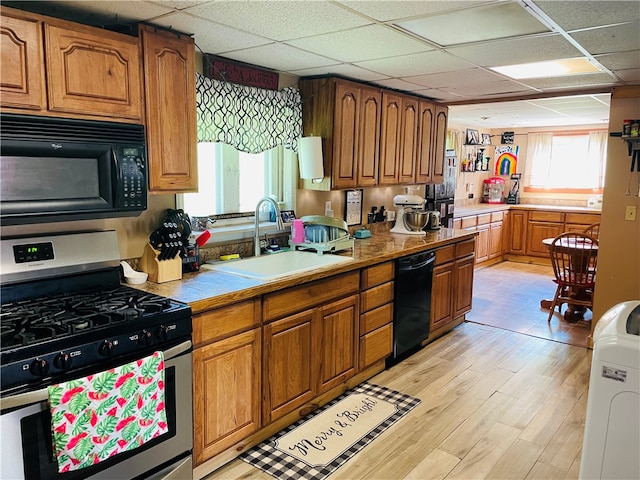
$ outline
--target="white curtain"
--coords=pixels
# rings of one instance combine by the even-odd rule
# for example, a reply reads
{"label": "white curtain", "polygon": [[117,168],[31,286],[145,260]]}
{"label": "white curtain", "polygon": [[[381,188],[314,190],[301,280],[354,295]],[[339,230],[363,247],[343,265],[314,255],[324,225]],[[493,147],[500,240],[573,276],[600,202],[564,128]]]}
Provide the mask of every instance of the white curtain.
{"label": "white curtain", "polygon": [[605,131],[593,131],[589,133],[589,164],[594,166],[594,170],[598,170],[598,186],[604,186],[604,176],[606,168],[608,133]]}
{"label": "white curtain", "polygon": [[550,133],[528,133],[527,150],[524,184],[535,186],[543,186],[548,184],[551,175],[552,161],[552,149],[553,135]]}

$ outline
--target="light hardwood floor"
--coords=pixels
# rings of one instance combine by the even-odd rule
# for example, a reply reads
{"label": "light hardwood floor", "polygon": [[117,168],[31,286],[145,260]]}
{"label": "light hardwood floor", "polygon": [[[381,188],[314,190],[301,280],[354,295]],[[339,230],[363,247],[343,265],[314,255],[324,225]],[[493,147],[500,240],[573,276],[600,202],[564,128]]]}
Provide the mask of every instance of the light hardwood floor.
{"label": "light hardwood floor", "polygon": [[[564,338],[547,339],[516,331],[518,323],[524,328],[527,318],[541,316],[546,325],[547,315],[539,310],[539,295],[554,292],[548,272],[515,265],[503,265],[495,270],[483,269],[474,284],[474,322],[502,317],[510,330],[468,321],[404,361],[372,378],[369,382],[398,390],[421,399],[422,403],[332,474],[328,480],[519,479],[578,479],[592,351],[584,347],[560,343]],[[251,479],[274,480],[270,476],[237,459],[210,475],[207,479]],[[529,296],[538,302],[528,301],[519,295],[494,295],[501,300],[502,308],[493,308],[488,292],[496,292],[496,283],[504,285],[518,281],[515,277],[529,283]],[[557,314],[551,325],[560,325],[561,319]],[[548,289],[542,279],[551,284]],[[532,286],[539,281],[540,288]]]}

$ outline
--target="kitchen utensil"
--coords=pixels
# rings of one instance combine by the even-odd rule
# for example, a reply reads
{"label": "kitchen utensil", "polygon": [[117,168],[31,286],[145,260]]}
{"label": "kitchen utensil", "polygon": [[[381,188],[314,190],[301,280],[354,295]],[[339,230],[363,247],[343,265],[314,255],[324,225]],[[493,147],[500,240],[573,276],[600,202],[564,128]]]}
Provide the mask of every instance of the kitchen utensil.
{"label": "kitchen utensil", "polygon": [[211,233],[207,230],[203,232],[196,238],[195,243],[200,247],[201,247],[206,244],[206,242],[210,239],[211,235]]}
{"label": "kitchen utensil", "polygon": [[120,263],[123,269],[125,279],[126,283],[131,284],[140,284],[145,283],[148,277],[148,273],[135,271],[127,262],[121,261]]}
{"label": "kitchen utensil", "polygon": [[[407,194],[403,195],[396,195],[393,200],[395,206],[398,207],[397,216],[394,227],[390,231],[394,233],[421,235],[427,234],[422,229],[426,224],[428,220],[428,214],[424,211],[425,199],[415,194]],[[407,214],[410,217],[408,225],[405,219]],[[421,214],[412,215],[414,212],[424,212]],[[421,222],[423,222],[421,226],[417,228]]]}
{"label": "kitchen utensil", "polygon": [[426,211],[422,210],[414,210],[410,211],[405,211],[403,216],[403,220],[406,228],[411,231],[421,231],[427,224],[429,220],[431,212]]}

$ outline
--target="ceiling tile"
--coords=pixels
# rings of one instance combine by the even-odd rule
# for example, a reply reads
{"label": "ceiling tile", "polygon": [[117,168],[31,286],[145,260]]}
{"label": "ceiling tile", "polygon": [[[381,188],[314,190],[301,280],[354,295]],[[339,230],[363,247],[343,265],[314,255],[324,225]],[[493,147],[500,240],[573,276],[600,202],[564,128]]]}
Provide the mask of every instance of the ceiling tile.
{"label": "ceiling tile", "polygon": [[350,13],[330,2],[310,1],[251,1],[218,1],[199,5],[189,9],[190,13],[206,18],[211,18],[220,23],[265,37],[281,41],[348,29],[372,23],[358,15]]}
{"label": "ceiling tile", "polygon": [[414,76],[420,74],[441,72],[468,69],[474,65],[446,53],[434,50],[432,51],[409,55],[358,62],[353,63],[364,68],[391,76],[397,77]]}
{"label": "ceiling tile", "polygon": [[346,31],[289,41],[288,44],[311,52],[325,55],[346,62],[356,62],[400,55],[404,55],[432,50],[433,48],[406,35],[384,26],[372,25]]}
{"label": "ceiling tile", "polygon": [[595,57],[602,65],[611,70],[618,70],[623,69],[636,68],[640,66],[640,50],[632,50],[632,51],[609,54],[598,55]]}
{"label": "ceiling tile", "polygon": [[635,84],[640,84],[640,67],[635,69],[631,69],[619,70],[615,72],[617,76],[623,80],[623,81],[628,82]]}
{"label": "ceiling tile", "polygon": [[477,0],[473,1],[458,0],[454,2],[450,1],[440,1],[432,0],[426,1],[404,0],[359,0],[355,1],[342,1],[336,2],[379,21],[385,21],[425,15],[451,10],[459,9],[477,5]]}
{"label": "ceiling tile", "polygon": [[[551,31],[518,3],[500,3],[474,7],[419,19],[397,22],[396,25],[421,37],[440,45],[446,46],[494,39],[514,37]],[[496,22],[495,18],[501,18],[501,22]]]}
{"label": "ceiling tile", "polygon": [[451,88],[446,88],[447,91],[463,95],[470,96],[505,93],[504,94],[512,93],[531,94],[537,92],[533,89],[508,80],[475,85],[464,85]]}
{"label": "ceiling tile", "polygon": [[581,57],[582,53],[560,35],[544,35],[538,37],[489,42],[473,45],[453,47],[446,50],[451,53],[462,58],[481,66],[501,66],[556,59]]}
{"label": "ceiling tile", "polygon": [[445,87],[453,84],[458,85],[472,85],[499,81],[505,79],[499,75],[481,68],[474,69],[466,69],[447,72],[405,77],[404,79],[410,82],[429,87],[436,88]]}
{"label": "ceiling tile", "polygon": [[154,0],[149,2],[155,4],[178,10],[182,10],[202,4],[207,2],[210,0]]}
{"label": "ceiling tile", "polygon": [[323,75],[332,74],[368,81],[382,80],[389,78],[388,76],[374,72],[346,63],[338,64],[312,68],[307,69],[295,70],[289,72],[300,77],[304,76]]}
{"label": "ceiling tile", "polygon": [[636,22],[616,26],[601,28],[571,33],[572,37],[592,54],[596,54],[611,53],[621,51],[630,51],[637,50],[640,43],[640,22]]}
{"label": "ceiling tile", "polygon": [[437,89],[427,89],[423,90],[417,90],[413,93],[436,100],[444,103],[452,101],[458,101],[465,100],[467,97]]}
{"label": "ceiling tile", "polygon": [[195,39],[196,45],[203,53],[216,54],[222,54],[226,52],[269,44],[274,42],[272,40],[254,35],[225,26],[214,23],[191,15],[187,13],[173,13],[154,20],[156,24],[184,32],[189,33],[196,31],[200,32]]}
{"label": "ceiling tile", "polygon": [[289,71],[294,69],[318,67],[335,64],[335,60],[302,51],[287,45],[276,43],[227,53],[225,57],[239,61],[276,70]]}
{"label": "ceiling tile", "polygon": [[391,78],[391,79],[375,81],[374,83],[380,86],[397,90],[400,90],[409,92],[413,92],[417,90],[423,89],[424,87],[395,78]]}
{"label": "ceiling tile", "polygon": [[569,86],[574,87],[585,87],[614,84],[615,80],[608,74],[604,73],[595,73],[597,74],[583,75],[575,75],[564,77],[559,77],[543,78],[522,80],[522,82],[534,88],[546,89],[553,88],[565,87]]}
{"label": "ceiling tile", "polygon": [[582,1],[536,0],[535,4],[549,16],[562,28],[567,31],[577,29],[610,24],[640,20],[640,8],[637,0],[615,1]]}

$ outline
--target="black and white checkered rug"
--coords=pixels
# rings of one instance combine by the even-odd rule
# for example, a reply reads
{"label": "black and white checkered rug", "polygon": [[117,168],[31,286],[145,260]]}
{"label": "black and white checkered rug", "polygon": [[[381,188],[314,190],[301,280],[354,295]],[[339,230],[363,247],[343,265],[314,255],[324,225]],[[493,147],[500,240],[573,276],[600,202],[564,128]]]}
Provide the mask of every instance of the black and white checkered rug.
{"label": "black and white checkered rug", "polygon": [[280,480],[323,480],[353,456],[420,403],[421,400],[387,388],[366,383],[362,383],[309,415],[303,418],[241,455],[241,459]]}

